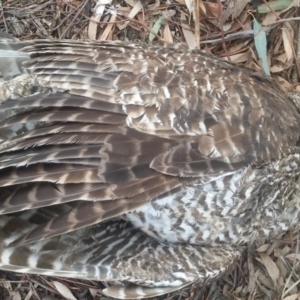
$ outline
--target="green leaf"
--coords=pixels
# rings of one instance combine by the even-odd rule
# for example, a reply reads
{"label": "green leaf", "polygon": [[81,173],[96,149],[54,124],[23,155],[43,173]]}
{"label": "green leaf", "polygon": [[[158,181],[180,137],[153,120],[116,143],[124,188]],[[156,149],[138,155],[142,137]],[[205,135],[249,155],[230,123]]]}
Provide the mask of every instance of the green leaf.
{"label": "green leaf", "polygon": [[257,9],[259,13],[263,13],[262,14],[271,12],[272,10],[276,11],[280,11],[285,9],[289,7],[292,4],[294,0],[278,0],[274,1],[268,2],[268,5],[264,4],[260,5]]}
{"label": "green leaf", "polygon": [[[161,26],[164,19],[163,15],[162,17],[161,15],[154,24],[152,28],[152,31],[156,33],[157,34]],[[149,40],[150,42],[154,40],[155,36],[153,33],[150,33],[149,36]]]}
{"label": "green leaf", "polygon": [[258,53],[258,55],[262,62],[262,67],[265,73],[265,74],[270,75],[270,71],[267,58],[267,44],[266,33],[263,29],[260,23],[254,18],[253,24],[254,36],[255,47]]}

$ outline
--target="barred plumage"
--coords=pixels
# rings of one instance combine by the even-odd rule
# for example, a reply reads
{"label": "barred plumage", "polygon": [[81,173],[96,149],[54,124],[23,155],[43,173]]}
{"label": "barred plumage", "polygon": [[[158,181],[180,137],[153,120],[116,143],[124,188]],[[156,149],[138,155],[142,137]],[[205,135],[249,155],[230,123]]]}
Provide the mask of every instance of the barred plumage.
{"label": "barred plumage", "polygon": [[[166,293],[197,281],[204,283],[223,274],[242,253],[244,244],[270,237],[297,224],[299,217],[299,113],[292,101],[271,79],[250,69],[240,67],[201,52],[177,46],[163,48],[113,42],[53,41],[9,42],[3,41],[0,46],[5,53],[19,53],[29,55],[22,68],[30,75],[4,83],[0,90],[0,96],[14,98],[1,102],[0,182],[1,186],[0,219],[0,268],[9,270],[106,281],[116,284],[104,291],[109,295],[121,298],[142,298]],[[23,90],[26,84],[27,91],[21,99],[14,91]],[[129,283],[139,286],[134,289]]]}

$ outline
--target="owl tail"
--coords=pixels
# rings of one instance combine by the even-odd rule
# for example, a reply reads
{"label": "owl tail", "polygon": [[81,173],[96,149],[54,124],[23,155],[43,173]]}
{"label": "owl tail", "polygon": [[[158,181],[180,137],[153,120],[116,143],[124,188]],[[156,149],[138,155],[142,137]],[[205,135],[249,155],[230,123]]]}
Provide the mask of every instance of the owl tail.
{"label": "owl tail", "polygon": [[[4,270],[56,276],[102,281],[108,282],[110,286],[103,290],[106,295],[120,299],[141,299],[165,294],[182,288],[195,282],[203,283],[217,278],[230,268],[230,267],[241,254],[240,250],[229,246],[219,247],[203,247],[199,246],[163,244],[147,236],[127,222],[120,220],[112,220],[49,239],[23,246],[15,247],[8,246],[21,235],[36,226],[35,222],[39,222],[56,214],[55,207],[50,208],[33,210],[7,216],[0,216],[0,268]],[[120,285],[120,282],[125,282],[129,284]]]}

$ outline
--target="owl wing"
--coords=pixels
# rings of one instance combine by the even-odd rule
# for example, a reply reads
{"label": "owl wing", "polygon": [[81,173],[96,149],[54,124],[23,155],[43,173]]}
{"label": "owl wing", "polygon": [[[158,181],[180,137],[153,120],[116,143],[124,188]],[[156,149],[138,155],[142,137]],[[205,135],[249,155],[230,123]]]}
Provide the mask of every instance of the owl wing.
{"label": "owl wing", "polygon": [[[198,51],[178,47],[160,48],[112,42],[90,43],[67,41],[35,41],[23,43],[4,42],[0,45],[4,50],[17,51],[31,57],[22,66],[29,74],[30,92],[51,88],[52,93],[37,93],[27,97],[7,100],[1,103],[0,133],[3,140],[0,145],[0,233],[1,247],[0,266],[4,269],[56,275],[112,281],[126,281],[150,287],[132,289],[117,287],[109,287],[106,294],[123,298],[143,298],[171,291],[197,280],[204,282],[223,273],[243,251],[229,246],[218,248],[183,245],[164,245],[148,237],[122,219],[122,215],[149,203],[185,190],[187,185],[199,185],[238,172],[247,167],[260,167],[293,152],[299,137],[297,111],[284,93],[269,79],[249,69],[241,68]],[[19,77],[6,85],[4,95],[25,83]]]}
{"label": "owl wing", "polygon": [[35,41],[24,44],[17,42],[8,46],[30,55],[31,59],[24,63],[24,69],[32,74],[39,85],[49,87],[56,92],[48,94],[36,94],[24,99],[8,100],[1,104],[0,111],[14,111],[14,113],[0,122],[0,128],[16,128],[23,124],[14,137],[4,140],[1,145],[0,179],[3,198],[0,208],[2,214],[10,213],[74,201],[79,201],[71,210],[36,227],[14,241],[11,245],[21,245],[89,226],[133,210],[147,203],[178,192],[188,184],[201,184],[238,171],[249,165],[260,166],[292,152],[299,136],[297,114],[292,103],[286,101],[286,95],[269,79],[248,69],[243,69],[195,50],[191,51],[180,47],[158,48],[112,42],[90,43],[67,41]]}

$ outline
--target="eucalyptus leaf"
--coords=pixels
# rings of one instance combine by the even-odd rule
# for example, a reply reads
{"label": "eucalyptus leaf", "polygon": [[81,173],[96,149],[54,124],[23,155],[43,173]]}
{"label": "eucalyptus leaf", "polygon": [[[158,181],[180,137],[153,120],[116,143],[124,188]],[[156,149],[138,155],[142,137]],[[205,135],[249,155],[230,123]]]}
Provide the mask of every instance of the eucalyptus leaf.
{"label": "eucalyptus leaf", "polygon": [[[157,34],[159,30],[161,27],[162,23],[164,19],[163,15],[162,17],[161,15],[154,24],[152,28],[152,31]],[[156,35],[151,32],[149,35],[149,41],[153,41],[155,37],[155,36]]]}
{"label": "eucalyptus leaf", "polygon": [[262,67],[265,73],[265,74],[270,75],[270,71],[267,58],[267,42],[266,33],[260,23],[254,18],[253,25],[254,37],[255,47],[257,51],[258,55],[262,62]]}
{"label": "eucalyptus leaf", "polygon": [[262,14],[271,12],[272,10],[276,11],[280,11],[285,9],[289,7],[292,4],[294,0],[278,0],[274,1],[268,2],[268,5],[264,4],[260,5],[257,9],[259,13],[263,13]]}

